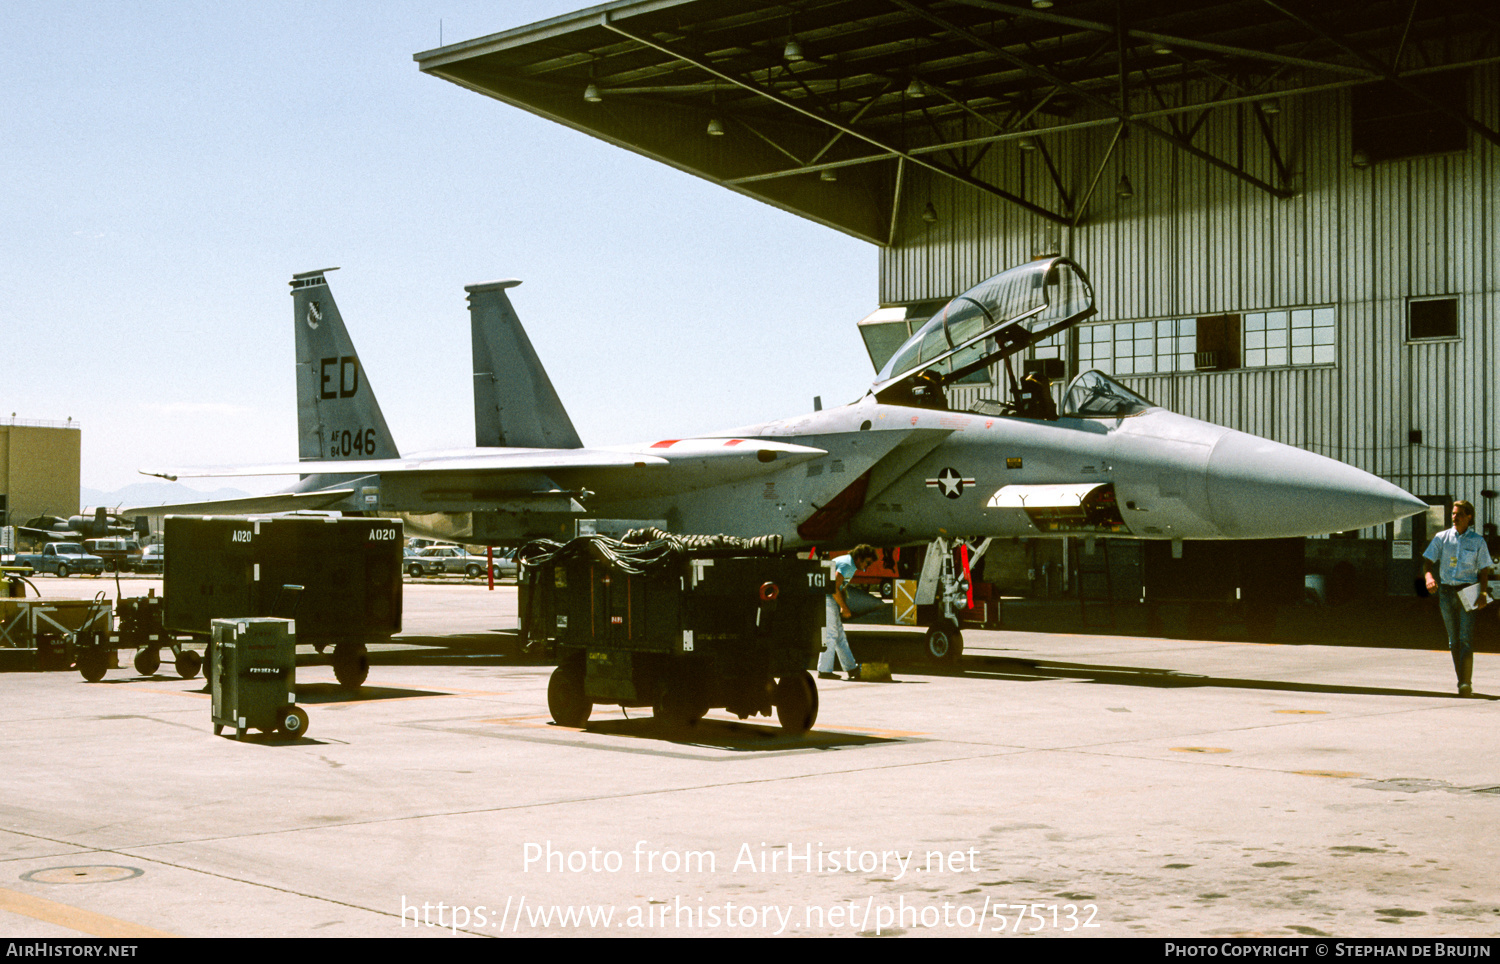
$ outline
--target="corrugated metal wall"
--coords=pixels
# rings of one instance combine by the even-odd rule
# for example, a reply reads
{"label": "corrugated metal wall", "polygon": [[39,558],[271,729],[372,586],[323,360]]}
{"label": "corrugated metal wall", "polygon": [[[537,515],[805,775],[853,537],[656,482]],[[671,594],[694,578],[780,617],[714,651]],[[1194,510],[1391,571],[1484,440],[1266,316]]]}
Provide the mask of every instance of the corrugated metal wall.
{"label": "corrugated metal wall", "polygon": [[[1416,493],[1473,498],[1500,480],[1495,464],[1500,438],[1490,385],[1500,358],[1500,275],[1493,236],[1500,227],[1500,150],[1474,133],[1464,153],[1353,167],[1348,90],[1284,99],[1271,124],[1298,196],[1283,201],[1141,132],[1120,141],[1078,228],[1061,230],[1063,252],[1078,261],[1094,281],[1101,321],[1185,317],[1332,303],[1338,314],[1336,365],[1122,378],[1130,387],[1173,410],[1320,452],[1381,475]],[[1014,205],[925,172],[911,171],[894,244],[881,253],[881,300],[885,305],[948,297],[1047,248],[1038,244],[1059,229]],[[1219,108],[1193,143],[1275,184],[1276,168],[1249,106]],[[1055,211],[1065,207],[1039,155],[1010,143],[990,148],[975,173]],[[1088,186],[1114,132],[1108,127],[1047,136],[1045,141],[1069,189],[1079,195]],[[1408,297],[1457,296],[1460,339],[1407,344]],[[1500,69],[1492,65],[1469,74],[1471,111],[1483,124],[1500,129]],[[1114,188],[1128,174],[1136,196],[1121,200]],[[920,218],[929,200],[940,218],[932,225]],[[1411,430],[1422,432],[1419,445],[1407,441]]]}

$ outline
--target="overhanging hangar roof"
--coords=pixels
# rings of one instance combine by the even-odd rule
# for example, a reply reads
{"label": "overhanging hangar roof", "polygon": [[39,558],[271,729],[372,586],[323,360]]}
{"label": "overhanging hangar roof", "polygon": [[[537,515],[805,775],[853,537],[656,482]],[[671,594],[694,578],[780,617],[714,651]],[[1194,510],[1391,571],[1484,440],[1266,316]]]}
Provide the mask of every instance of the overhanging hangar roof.
{"label": "overhanging hangar roof", "polygon": [[[1186,3],[1161,0],[1058,0],[1047,8],[996,0],[624,0],[415,55],[424,71],[874,243],[891,241],[904,180],[917,168],[996,196],[1059,224],[1078,224],[1088,200],[1058,174],[1062,133],[1094,127],[1149,136],[1274,196],[1292,194],[1268,118],[1286,98],[1382,83],[1391,96],[1436,110],[1477,137],[1500,146],[1500,134],[1474,118],[1466,105],[1433,95],[1433,79],[1500,60],[1500,13],[1492,4],[1455,0],[1255,0]],[[1212,111],[1246,104],[1277,159],[1278,176],[1259,177],[1193,139]],[[1023,148],[1039,151],[1062,203],[1045,204],[975,174],[985,152],[1024,138]],[[710,136],[711,123],[729,136]]]}

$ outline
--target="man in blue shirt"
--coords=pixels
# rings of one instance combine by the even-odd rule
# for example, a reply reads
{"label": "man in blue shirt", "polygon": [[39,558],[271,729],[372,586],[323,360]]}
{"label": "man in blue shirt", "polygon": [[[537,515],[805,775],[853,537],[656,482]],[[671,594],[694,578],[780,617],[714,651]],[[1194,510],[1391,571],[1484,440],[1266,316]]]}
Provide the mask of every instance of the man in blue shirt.
{"label": "man in blue shirt", "polygon": [[843,627],[842,619],[853,616],[848,604],[846,589],[856,572],[864,570],[879,559],[878,551],[865,543],[857,546],[848,554],[833,559],[834,575],[834,592],[827,597],[824,637],[824,649],[818,662],[819,678],[835,678],[833,674],[835,655],[851,681],[858,677],[859,667],[852,654]]}
{"label": "man in blue shirt", "polygon": [[1429,592],[1436,592],[1458,681],[1458,691],[1461,696],[1472,695],[1473,633],[1474,611],[1466,608],[1459,597],[1460,590],[1479,582],[1481,595],[1480,606],[1487,600],[1489,575],[1493,562],[1483,537],[1473,530],[1474,510],[1470,502],[1461,500],[1454,503],[1452,510],[1453,526],[1436,535],[1424,553],[1425,583]]}

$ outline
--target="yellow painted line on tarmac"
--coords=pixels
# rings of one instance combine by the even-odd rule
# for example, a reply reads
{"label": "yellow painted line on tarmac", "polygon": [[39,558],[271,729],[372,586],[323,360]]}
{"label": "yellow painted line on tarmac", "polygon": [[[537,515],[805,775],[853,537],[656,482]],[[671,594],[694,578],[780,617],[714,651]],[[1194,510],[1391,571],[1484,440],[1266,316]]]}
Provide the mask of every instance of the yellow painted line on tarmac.
{"label": "yellow painted line on tarmac", "polygon": [[0,888],[0,909],[101,938],[173,938],[177,935],[38,897]]}

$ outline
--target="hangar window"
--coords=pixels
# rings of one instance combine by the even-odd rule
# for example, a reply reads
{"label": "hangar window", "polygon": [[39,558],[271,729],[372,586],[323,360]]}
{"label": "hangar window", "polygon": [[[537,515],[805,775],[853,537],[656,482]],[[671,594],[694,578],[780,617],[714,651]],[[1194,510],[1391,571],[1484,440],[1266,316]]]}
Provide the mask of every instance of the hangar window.
{"label": "hangar window", "polygon": [[1079,328],[1078,367],[1083,370],[1094,368],[1113,371],[1116,375],[1129,375],[1193,371],[1195,363],[1194,355],[1197,333],[1197,319],[1162,319],[1156,320],[1085,326]]}
{"label": "hangar window", "polygon": [[1298,366],[1332,364],[1334,360],[1335,311],[1331,306],[1247,313],[1244,317],[1243,356],[1242,364],[1245,368]]}
{"label": "hangar window", "polygon": [[1121,322],[1078,327],[1078,368],[1098,368],[1120,375],[1164,374],[1334,364],[1336,313],[1332,305],[1302,308],[1267,310],[1190,318]]}
{"label": "hangar window", "polygon": [[1414,341],[1458,338],[1458,322],[1457,299],[1452,297],[1435,298],[1413,298],[1408,301],[1408,341]]}

